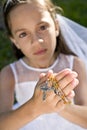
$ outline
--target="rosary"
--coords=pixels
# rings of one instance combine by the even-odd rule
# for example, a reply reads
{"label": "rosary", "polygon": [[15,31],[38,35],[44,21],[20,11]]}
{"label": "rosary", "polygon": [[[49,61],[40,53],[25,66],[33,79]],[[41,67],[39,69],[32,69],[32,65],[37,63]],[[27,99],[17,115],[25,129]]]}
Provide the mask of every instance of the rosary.
{"label": "rosary", "polygon": [[43,100],[47,99],[46,98],[46,92],[50,90],[53,90],[55,94],[59,96],[61,99],[62,101],[63,99],[64,104],[70,104],[71,102],[67,97],[63,91],[60,87],[57,80],[54,76],[50,76],[46,82],[44,86],[41,87],[41,90],[43,90]]}

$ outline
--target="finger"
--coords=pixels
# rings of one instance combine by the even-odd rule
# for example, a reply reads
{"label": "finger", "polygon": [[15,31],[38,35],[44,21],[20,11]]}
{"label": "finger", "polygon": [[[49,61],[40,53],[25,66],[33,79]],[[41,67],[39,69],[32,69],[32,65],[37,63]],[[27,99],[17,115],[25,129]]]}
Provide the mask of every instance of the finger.
{"label": "finger", "polygon": [[46,100],[44,100],[48,103],[51,103],[49,104],[55,107],[57,103],[61,100],[60,96],[56,95],[53,91],[48,91],[46,96]]}
{"label": "finger", "polygon": [[[70,103],[70,101],[68,97],[69,96],[70,98],[70,95],[69,95],[71,92],[75,87],[78,83],[78,81],[79,80],[75,79],[70,83],[72,84],[70,84],[63,89],[60,88],[60,87],[56,90],[56,94],[61,97],[61,98],[64,102],[66,105],[66,103]],[[73,96],[73,95],[72,94],[72,96]],[[72,97],[71,96],[71,98],[72,98]]]}
{"label": "finger", "polygon": [[[77,77],[77,73],[76,72],[73,72],[69,73],[60,80],[58,81],[59,87],[60,85],[62,89],[63,88],[73,81],[75,77],[76,78]],[[58,80],[58,79],[57,78],[57,80]]]}
{"label": "finger", "polygon": [[50,70],[46,73],[42,73],[40,74],[40,78],[44,77],[42,76],[46,76],[49,77],[52,73],[53,75],[53,70]]}
{"label": "finger", "polygon": [[67,68],[68,69],[65,69],[61,71],[57,74],[56,75],[55,77],[58,81],[65,77],[66,75],[72,72],[71,70]]}
{"label": "finger", "polygon": [[65,105],[63,100],[61,98],[56,104],[57,109],[58,107],[58,112],[63,109],[64,109]]}
{"label": "finger", "polygon": [[70,99],[71,99],[75,97],[75,92],[73,90],[66,96]]}
{"label": "finger", "polygon": [[45,84],[44,83],[48,80],[47,79],[46,73],[41,73],[40,75],[39,82],[38,80],[37,85],[41,86]]}
{"label": "finger", "polygon": [[53,76],[53,70],[49,70],[46,75],[48,79],[52,74]]}
{"label": "finger", "polygon": [[47,73],[41,73],[40,75],[40,79],[44,77],[46,74]]}
{"label": "finger", "polygon": [[51,101],[54,99],[55,95],[56,94],[52,91],[54,90],[49,90],[51,91],[47,91],[47,96],[46,100],[49,101],[53,102]]}
{"label": "finger", "polygon": [[66,97],[69,103],[69,104],[73,103],[74,100],[73,100],[75,96],[75,92],[72,90]]}
{"label": "finger", "polygon": [[48,78],[49,77],[54,73],[52,72],[54,71],[50,70],[46,73],[41,73],[40,76],[40,80],[39,78],[40,82],[39,80],[40,83],[45,82]]}
{"label": "finger", "polygon": [[63,91],[65,94],[66,95],[67,95],[77,86],[79,82],[78,79],[75,79],[69,83],[63,90]]}

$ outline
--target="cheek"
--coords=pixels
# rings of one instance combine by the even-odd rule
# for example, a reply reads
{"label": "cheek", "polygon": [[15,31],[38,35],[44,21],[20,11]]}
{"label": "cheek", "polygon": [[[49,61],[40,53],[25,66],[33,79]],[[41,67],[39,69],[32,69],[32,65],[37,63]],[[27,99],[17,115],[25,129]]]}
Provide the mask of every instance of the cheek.
{"label": "cheek", "polygon": [[29,53],[31,49],[30,50],[30,46],[29,43],[23,42],[23,41],[19,43],[20,50],[25,54]]}
{"label": "cheek", "polygon": [[22,53],[26,56],[29,57],[31,54],[31,49],[28,47],[25,46],[21,48]]}
{"label": "cheek", "polygon": [[21,49],[22,50],[26,52],[29,50],[30,50],[30,46],[29,45],[25,43],[25,44],[20,45]]}
{"label": "cheek", "polygon": [[46,35],[46,39],[45,39],[47,43],[48,40],[48,44],[50,45],[51,48],[51,45],[54,49],[56,45],[56,37],[55,32],[50,32]]}

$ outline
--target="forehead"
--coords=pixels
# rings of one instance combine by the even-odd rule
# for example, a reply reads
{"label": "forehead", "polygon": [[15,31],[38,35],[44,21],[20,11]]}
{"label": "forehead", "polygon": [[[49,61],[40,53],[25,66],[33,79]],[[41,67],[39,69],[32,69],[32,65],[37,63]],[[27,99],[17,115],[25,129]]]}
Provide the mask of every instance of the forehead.
{"label": "forehead", "polygon": [[28,4],[23,4],[19,5],[16,7],[11,11],[9,16],[11,24],[14,23],[14,24],[18,23],[16,24],[20,23],[19,24],[25,21],[25,24],[28,20],[28,22],[32,22],[33,25],[33,21],[39,22],[39,20],[44,20],[42,21],[46,20],[44,21],[50,21],[52,19],[50,14],[45,7],[46,6],[41,6],[37,4],[30,3]]}
{"label": "forehead", "polygon": [[[27,2],[25,3],[20,3],[16,5],[11,9],[10,14],[17,14],[21,11],[25,12],[23,11],[25,10],[26,11],[30,11],[35,12],[33,11],[40,12],[47,11],[47,7],[46,7],[44,2],[40,3],[42,2]],[[44,0],[42,0],[42,1],[43,1]]]}

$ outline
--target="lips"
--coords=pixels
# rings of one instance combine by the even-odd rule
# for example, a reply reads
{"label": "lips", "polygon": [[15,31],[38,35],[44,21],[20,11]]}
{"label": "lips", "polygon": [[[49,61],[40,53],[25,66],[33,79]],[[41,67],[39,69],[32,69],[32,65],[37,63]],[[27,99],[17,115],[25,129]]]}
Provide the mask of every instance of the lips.
{"label": "lips", "polygon": [[47,49],[41,49],[43,50],[39,50],[34,53],[34,55],[41,55],[46,53]]}

